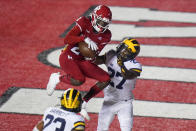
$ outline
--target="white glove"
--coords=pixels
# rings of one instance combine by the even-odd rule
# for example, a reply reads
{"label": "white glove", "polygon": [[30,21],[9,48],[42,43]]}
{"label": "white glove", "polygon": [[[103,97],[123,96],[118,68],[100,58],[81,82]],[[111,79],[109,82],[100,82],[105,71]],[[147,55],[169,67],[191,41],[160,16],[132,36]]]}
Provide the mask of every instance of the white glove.
{"label": "white glove", "polygon": [[81,115],[88,120],[90,120],[90,116],[89,116],[87,111],[86,110],[86,104],[88,104],[84,101],[82,105],[82,108],[80,112]]}
{"label": "white glove", "polygon": [[99,48],[98,47],[96,43],[97,42],[92,41],[89,37],[87,37],[83,40],[88,44],[88,48],[90,48],[95,51]]}

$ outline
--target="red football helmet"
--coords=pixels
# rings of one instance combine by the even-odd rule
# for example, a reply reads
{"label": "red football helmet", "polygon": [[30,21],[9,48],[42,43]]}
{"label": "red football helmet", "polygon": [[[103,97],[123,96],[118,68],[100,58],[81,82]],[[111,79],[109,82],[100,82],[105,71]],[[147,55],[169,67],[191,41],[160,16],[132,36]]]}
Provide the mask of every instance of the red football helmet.
{"label": "red football helmet", "polygon": [[97,32],[101,33],[105,31],[107,29],[108,29],[110,23],[112,18],[112,13],[110,9],[108,9],[110,8],[104,5],[100,5],[96,7],[92,13],[91,17],[92,19],[92,25]]}

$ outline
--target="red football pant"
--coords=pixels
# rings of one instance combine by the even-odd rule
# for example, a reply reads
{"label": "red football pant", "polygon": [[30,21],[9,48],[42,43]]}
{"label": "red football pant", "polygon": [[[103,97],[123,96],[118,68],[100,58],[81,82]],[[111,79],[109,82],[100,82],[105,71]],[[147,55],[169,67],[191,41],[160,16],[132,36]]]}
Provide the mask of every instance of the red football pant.
{"label": "red football pant", "polygon": [[[89,61],[83,60],[75,60],[71,59],[69,55],[65,52],[62,52],[59,58],[59,61],[61,69],[68,75],[76,80],[83,82],[85,81],[85,77],[88,77],[97,80],[101,82],[106,82],[110,80],[110,78],[107,72],[106,72],[95,64],[94,64]],[[64,80],[62,79],[67,79],[67,77],[62,77],[61,81],[66,82],[68,80]]]}

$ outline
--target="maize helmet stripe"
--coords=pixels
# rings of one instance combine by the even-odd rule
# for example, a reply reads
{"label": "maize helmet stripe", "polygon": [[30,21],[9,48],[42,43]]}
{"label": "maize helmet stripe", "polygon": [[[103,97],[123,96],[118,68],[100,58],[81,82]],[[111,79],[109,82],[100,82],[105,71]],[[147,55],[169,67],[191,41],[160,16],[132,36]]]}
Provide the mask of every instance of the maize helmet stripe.
{"label": "maize helmet stripe", "polygon": [[69,89],[65,92],[64,97],[65,105],[68,109],[70,105],[69,103],[69,99],[66,99],[70,97],[70,91],[73,89]]}
{"label": "maize helmet stripe", "polygon": [[69,109],[71,107],[72,99],[73,89],[74,91],[73,87],[70,91],[69,95],[68,104]]}
{"label": "maize helmet stripe", "polygon": [[65,102],[63,98],[61,101],[61,105],[65,106]]}
{"label": "maize helmet stripe", "polygon": [[139,46],[140,45],[135,43],[135,44],[132,42],[136,40],[134,39],[132,39],[128,40],[130,39],[126,39],[122,42],[125,43],[128,47],[128,48],[132,50],[133,53],[137,52],[136,51],[135,46]]}
{"label": "maize helmet stripe", "polygon": [[78,99],[80,92],[78,90],[77,93],[73,102],[71,106],[72,109],[75,105]]}
{"label": "maize helmet stripe", "polygon": [[68,104],[66,99],[67,91],[64,95],[64,103],[65,107],[68,107]]}

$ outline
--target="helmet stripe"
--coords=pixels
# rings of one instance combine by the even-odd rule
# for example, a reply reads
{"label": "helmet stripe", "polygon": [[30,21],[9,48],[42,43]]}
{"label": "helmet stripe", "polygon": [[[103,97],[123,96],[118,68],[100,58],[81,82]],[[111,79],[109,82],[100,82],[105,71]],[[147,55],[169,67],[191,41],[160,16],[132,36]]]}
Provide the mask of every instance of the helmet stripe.
{"label": "helmet stripe", "polygon": [[129,48],[131,49],[133,53],[137,53],[136,52],[135,46],[139,46],[139,44],[134,44],[131,42],[135,40],[136,39],[132,39],[130,40],[126,39],[122,42],[125,43],[128,47]]}
{"label": "helmet stripe", "polygon": [[72,102],[73,89],[73,87],[70,91],[68,103],[68,107],[70,107]]}
{"label": "helmet stripe", "polygon": [[71,106],[72,109],[75,105],[78,99],[80,92],[78,90],[77,93],[73,102]]}
{"label": "helmet stripe", "polygon": [[67,93],[67,91],[64,95],[64,103],[65,101],[64,106],[67,107],[68,105],[66,98]]}

